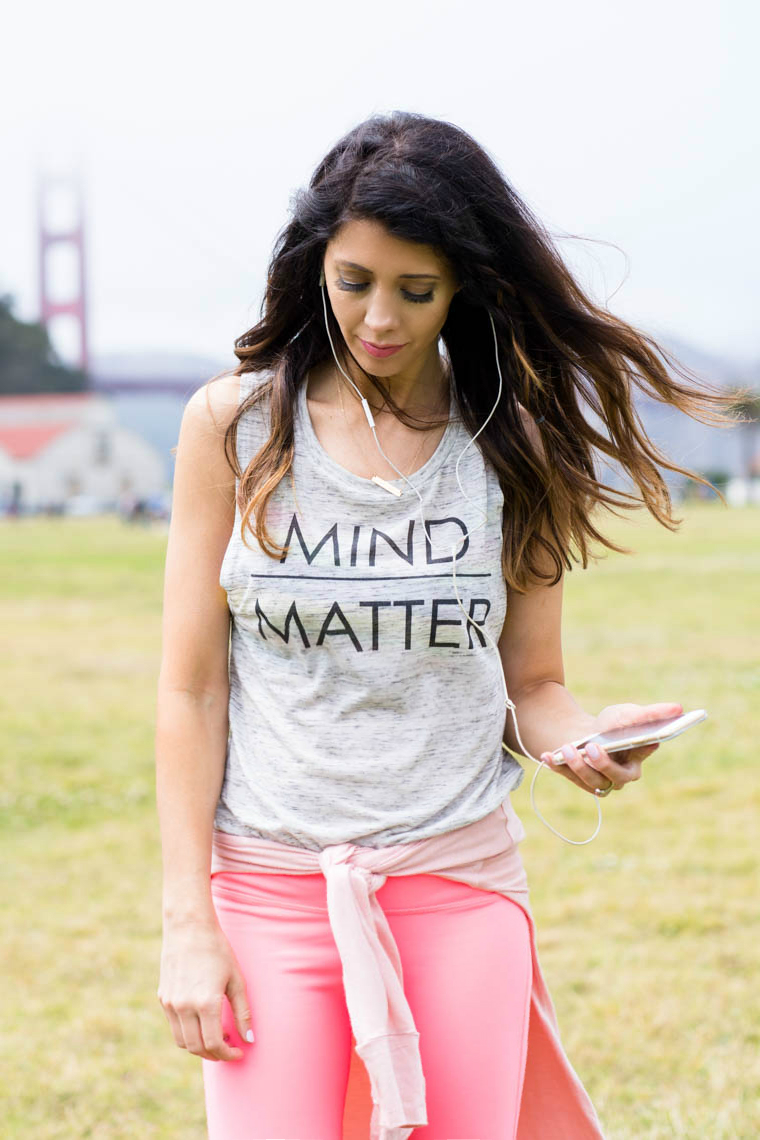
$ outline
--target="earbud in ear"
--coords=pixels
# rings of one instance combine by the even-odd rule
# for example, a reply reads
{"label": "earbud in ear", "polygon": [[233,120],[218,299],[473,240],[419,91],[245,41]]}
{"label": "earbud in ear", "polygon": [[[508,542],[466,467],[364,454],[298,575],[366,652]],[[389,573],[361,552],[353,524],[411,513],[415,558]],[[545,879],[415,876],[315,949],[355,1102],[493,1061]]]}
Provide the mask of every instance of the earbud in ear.
{"label": "earbud in ear", "polygon": [[322,268],[320,272],[319,286],[321,287],[325,285],[325,280],[324,269]]}

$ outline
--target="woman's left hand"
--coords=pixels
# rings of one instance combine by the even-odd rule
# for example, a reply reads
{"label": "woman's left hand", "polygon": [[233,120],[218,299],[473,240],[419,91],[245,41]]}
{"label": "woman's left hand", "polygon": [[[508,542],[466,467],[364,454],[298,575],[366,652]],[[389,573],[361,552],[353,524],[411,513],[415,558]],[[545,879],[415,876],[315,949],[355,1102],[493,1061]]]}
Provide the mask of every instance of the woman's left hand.
{"label": "woman's left hand", "polygon": [[[605,749],[593,744],[578,749],[568,743],[560,746],[567,763],[557,766],[548,752],[542,753],[541,758],[552,769],[565,775],[574,783],[593,794],[597,789],[604,791],[620,790],[627,782],[640,779],[642,761],[659,747],[659,743],[608,753]],[[642,706],[631,702],[604,707],[595,719],[594,733],[642,724],[683,713],[683,705],[673,702],[663,702]]]}

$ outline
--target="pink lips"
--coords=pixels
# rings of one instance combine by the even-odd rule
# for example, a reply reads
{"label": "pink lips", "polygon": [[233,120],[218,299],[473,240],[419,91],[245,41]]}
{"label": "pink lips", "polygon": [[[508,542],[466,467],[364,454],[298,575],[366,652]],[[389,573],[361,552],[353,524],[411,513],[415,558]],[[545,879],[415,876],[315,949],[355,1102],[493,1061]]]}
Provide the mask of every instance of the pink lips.
{"label": "pink lips", "polygon": [[392,355],[405,346],[403,345],[379,347],[374,345],[359,338],[366,351],[371,355],[377,357],[386,357]]}

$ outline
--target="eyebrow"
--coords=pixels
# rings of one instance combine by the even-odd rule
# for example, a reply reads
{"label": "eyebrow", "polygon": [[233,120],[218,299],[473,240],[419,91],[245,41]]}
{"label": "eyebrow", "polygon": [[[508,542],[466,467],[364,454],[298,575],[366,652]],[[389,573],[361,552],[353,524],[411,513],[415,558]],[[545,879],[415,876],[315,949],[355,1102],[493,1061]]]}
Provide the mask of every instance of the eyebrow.
{"label": "eyebrow", "polygon": [[[336,264],[371,274],[371,270],[356,263],[340,259],[336,259]],[[418,278],[440,280],[439,275],[429,274],[402,274],[398,276],[405,279]]]}

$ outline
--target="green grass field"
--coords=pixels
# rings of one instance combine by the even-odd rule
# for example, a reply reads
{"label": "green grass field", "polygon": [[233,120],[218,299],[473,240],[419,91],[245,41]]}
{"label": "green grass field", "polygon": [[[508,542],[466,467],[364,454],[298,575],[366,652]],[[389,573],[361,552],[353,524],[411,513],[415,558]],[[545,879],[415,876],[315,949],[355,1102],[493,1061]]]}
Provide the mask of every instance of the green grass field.
{"label": "green grass field", "polygon": [[[601,801],[604,823],[593,843],[572,847],[549,832],[532,812],[529,790],[535,766],[526,759],[526,778],[512,799],[528,831],[521,851],[528,872],[541,961],[554,1001],[565,1047],[599,1112],[608,1140],[755,1140],[760,1134],[760,990],[757,985],[759,788],[756,742],[760,701],[760,510],[725,508],[717,501],[681,508],[686,520],[674,535],[640,512],[623,521],[604,515],[601,526],[636,555],[599,551],[603,559],[566,575],[564,641],[567,686],[589,712],[615,702],[675,700],[708,710],[709,720],[653,753],[641,780]],[[3,934],[2,1133],[3,1137],[200,1140],[206,1135],[200,1060],[176,1047],[156,996],[161,944],[161,858],[155,799],[153,739],[166,528],[133,528],[111,518],[1,520],[3,678],[0,719],[3,742],[2,816]],[[536,787],[537,804],[553,825],[572,838],[585,839],[596,827],[596,800],[570,783],[543,771]]]}

